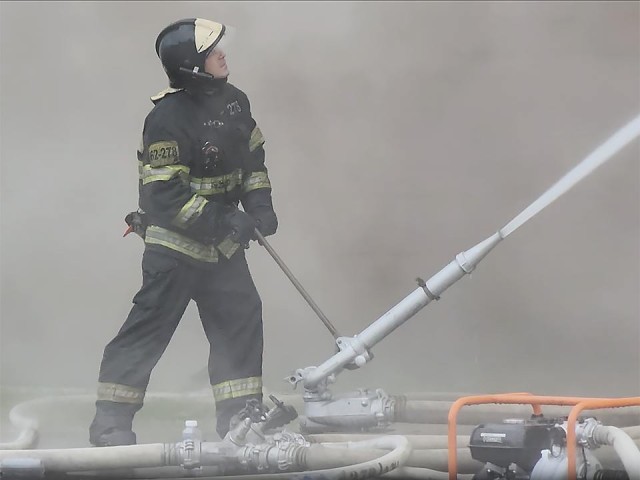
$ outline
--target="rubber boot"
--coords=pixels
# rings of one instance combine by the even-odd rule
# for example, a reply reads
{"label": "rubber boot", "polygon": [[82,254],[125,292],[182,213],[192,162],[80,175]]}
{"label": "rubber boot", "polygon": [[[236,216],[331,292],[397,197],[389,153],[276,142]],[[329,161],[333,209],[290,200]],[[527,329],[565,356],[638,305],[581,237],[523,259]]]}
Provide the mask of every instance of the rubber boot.
{"label": "rubber boot", "polygon": [[132,426],[134,415],[141,406],[107,401],[96,401],[96,414],[89,428],[89,440],[92,445],[99,447],[125,445],[132,445],[136,444],[136,435],[132,430]]}

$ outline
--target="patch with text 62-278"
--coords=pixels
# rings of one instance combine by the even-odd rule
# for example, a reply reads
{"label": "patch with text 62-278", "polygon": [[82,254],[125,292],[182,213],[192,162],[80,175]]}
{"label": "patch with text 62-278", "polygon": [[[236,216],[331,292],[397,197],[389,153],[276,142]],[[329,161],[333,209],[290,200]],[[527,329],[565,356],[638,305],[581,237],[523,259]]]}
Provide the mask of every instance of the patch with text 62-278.
{"label": "patch with text 62-278", "polygon": [[150,145],[148,150],[149,160],[151,167],[157,167],[179,163],[179,153],[177,141],[164,141],[153,143]]}

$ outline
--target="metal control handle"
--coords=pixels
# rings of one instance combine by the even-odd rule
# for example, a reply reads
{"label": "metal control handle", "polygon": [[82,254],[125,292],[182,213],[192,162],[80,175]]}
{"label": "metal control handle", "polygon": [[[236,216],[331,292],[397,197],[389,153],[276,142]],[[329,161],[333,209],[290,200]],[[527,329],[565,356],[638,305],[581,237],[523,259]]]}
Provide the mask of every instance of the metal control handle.
{"label": "metal control handle", "polygon": [[257,240],[268,252],[293,284],[327,328],[335,339],[338,339],[340,336],[337,330],[321,310],[288,268],[257,228],[256,227],[255,232]]}

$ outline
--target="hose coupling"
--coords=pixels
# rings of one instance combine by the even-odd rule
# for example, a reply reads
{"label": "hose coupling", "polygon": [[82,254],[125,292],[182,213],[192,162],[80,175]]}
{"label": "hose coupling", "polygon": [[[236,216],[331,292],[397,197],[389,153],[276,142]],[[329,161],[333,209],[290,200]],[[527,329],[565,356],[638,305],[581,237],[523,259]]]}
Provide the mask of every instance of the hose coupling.
{"label": "hose coupling", "polygon": [[201,442],[198,440],[186,440],[182,442],[181,457],[182,458],[181,465],[184,469],[190,470],[199,468],[201,465]]}
{"label": "hose coupling", "polygon": [[602,444],[595,438],[594,434],[596,430],[602,423],[593,418],[588,418],[583,422],[576,426],[576,436],[577,444],[586,448],[593,449],[597,448]]}
{"label": "hose coupling", "polygon": [[385,404],[386,409],[385,413],[390,422],[401,422],[406,417],[406,413],[407,397],[404,395],[389,395],[387,400]]}
{"label": "hose coupling", "polygon": [[300,470],[302,467],[302,458],[301,451],[309,447],[310,443],[306,441],[302,435],[289,432],[281,432],[273,435],[268,442],[257,445],[247,445],[240,449],[238,453],[238,459],[241,465],[262,472],[267,472],[272,471],[279,472],[295,470]]}
{"label": "hose coupling", "polygon": [[316,430],[323,426],[341,429],[350,428],[367,429],[385,427],[392,423],[395,416],[395,397],[389,396],[381,389],[371,391],[365,388],[352,392],[336,395],[329,400],[314,401],[305,399],[305,415],[301,419],[300,427],[306,430]]}

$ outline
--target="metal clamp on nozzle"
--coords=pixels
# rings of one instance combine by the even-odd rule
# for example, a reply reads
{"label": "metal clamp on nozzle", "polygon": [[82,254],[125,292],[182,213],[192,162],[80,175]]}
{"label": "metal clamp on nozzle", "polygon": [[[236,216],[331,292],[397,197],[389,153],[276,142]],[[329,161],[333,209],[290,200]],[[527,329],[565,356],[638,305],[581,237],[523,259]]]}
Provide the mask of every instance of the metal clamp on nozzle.
{"label": "metal clamp on nozzle", "polygon": [[438,296],[432,293],[428,288],[423,278],[417,277],[416,280],[418,284],[424,291],[427,296],[430,300],[434,300],[436,301],[440,300],[440,296]]}
{"label": "metal clamp on nozzle", "polygon": [[356,336],[352,337],[340,337],[335,341],[340,351],[351,350],[354,355],[352,362],[345,365],[344,368],[351,370],[353,370],[361,367],[374,358],[373,354],[369,351],[360,339]]}

